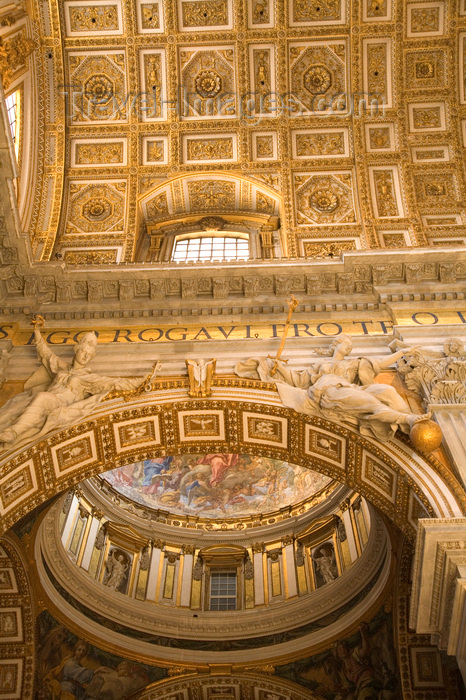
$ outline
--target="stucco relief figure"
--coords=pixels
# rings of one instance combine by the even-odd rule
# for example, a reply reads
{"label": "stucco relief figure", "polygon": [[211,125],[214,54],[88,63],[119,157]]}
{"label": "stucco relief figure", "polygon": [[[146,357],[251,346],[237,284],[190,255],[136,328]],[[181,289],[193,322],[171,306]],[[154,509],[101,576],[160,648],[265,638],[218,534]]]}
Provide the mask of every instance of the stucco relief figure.
{"label": "stucco relief figure", "polygon": [[23,392],[9,400],[0,410],[0,451],[16,447],[32,438],[36,438],[49,432],[54,429],[65,427],[89,415],[108,393],[114,390],[130,390],[138,388],[148,380],[139,378],[122,378],[105,376],[92,372],[87,366],[96,354],[97,336],[92,332],[85,333],[74,349],[74,360],[70,363],[55,354],[46,343],[37,326],[44,321],[40,317],[33,321],[37,352],[42,365],[25,383]]}
{"label": "stucco relief figure", "polygon": [[[394,388],[386,384],[375,383],[376,376],[404,356],[408,356],[416,352],[417,348],[402,349],[386,358],[363,357],[347,359],[352,349],[351,337],[340,335],[335,339],[330,348],[331,358],[313,362],[308,368],[298,371],[290,370],[283,362],[267,358],[251,358],[236,365],[235,371],[240,377],[256,378],[269,382],[275,382],[283,404],[301,413],[320,416],[332,420],[339,420],[358,425],[361,434],[385,441],[394,435],[398,428],[408,434],[415,422],[427,419],[428,415],[413,414],[405,401]],[[277,370],[275,374],[270,374],[273,367]]]}

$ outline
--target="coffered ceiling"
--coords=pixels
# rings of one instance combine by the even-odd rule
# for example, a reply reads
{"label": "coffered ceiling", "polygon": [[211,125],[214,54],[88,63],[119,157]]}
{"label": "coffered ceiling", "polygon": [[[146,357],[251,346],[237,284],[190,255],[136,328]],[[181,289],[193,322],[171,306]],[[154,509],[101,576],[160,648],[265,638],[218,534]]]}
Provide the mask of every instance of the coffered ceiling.
{"label": "coffered ceiling", "polygon": [[322,243],[337,242],[336,250],[464,244],[466,220],[464,196],[466,121],[466,0],[287,0],[50,0],[35,4],[37,101],[38,147],[36,190],[29,228],[36,257],[45,261],[58,253],[72,264],[132,261],[146,222],[168,220],[194,210],[200,214],[258,212],[280,218],[282,255],[312,257],[322,254]]}

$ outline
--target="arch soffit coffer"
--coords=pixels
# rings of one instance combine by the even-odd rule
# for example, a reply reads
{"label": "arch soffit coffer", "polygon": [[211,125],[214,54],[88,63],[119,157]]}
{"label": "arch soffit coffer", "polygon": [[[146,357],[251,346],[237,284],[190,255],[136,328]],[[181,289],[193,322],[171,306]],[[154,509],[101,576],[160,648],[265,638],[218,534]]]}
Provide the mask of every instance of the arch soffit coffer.
{"label": "arch soffit coffer", "polygon": [[[141,195],[138,199],[138,203],[145,220],[169,218],[176,215],[175,194],[178,192],[183,201],[183,214],[196,214],[200,217],[213,214],[217,211],[221,212],[230,211],[253,212],[259,214],[278,215],[283,203],[283,197],[274,189],[263,182],[246,176],[240,173],[216,171],[184,173],[165,180]],[[150,204],[161,198],[159,204],[154,206],[154,212],[150,214]],[[258,207],[257,196],[258,192],[264,199]],[[205,193],[192,188],[193,183],[202,188]],[[204,196],[208,198],[207,206],[204,200],[199,198]],[[230,185],[230,189],[225,189],[225,185]],[[244,184],[243,191],[240,187]]]}
{"label": "arch soffit coffer", "polygon": [[[247,380],[232,380],[232,386],[223,388],[210,400],[187,400],[183,389],[168,389],[132,402],[115,399],[85,421],[73,427],[56,432],[5,458],[0,466],[1,527],[4,531],[40,503],[88,478],[113,468],[158,455],[215,451],[253,453],[283,460],[319,471],[359,492],[383,512],[412,539],[415,534],[417,517],[460,517],[466,512],[466,499],[457,481],[448,469],[432,456],[424,457],[414,451],[407,441],[395,440],[382,444],[367,438],[345,425],[296,413],[280,405],[275,392],[250,387]],[[254,438],[254,420],[269,420],[276,429],[270,439]],[[137,424],[147,425],[146,437],[137,442],[129,438],[127,428]],[[192,418],[211,415],[213,428],[209,431],[194,430]]]}

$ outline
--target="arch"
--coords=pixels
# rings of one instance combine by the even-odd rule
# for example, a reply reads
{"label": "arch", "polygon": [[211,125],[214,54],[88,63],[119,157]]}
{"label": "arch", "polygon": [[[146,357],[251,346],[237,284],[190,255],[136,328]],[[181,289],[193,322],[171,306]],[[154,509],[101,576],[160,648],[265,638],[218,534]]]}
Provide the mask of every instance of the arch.
{"label": "arch", "polygon": [[271,671],[264,669],[265,673],[244,672],[231,675],[213,672],[209,676],[198,674],[186,676],[182,674],[175,677],[149,685],[137,696],[138,700],[160,700],[181,697],[191,700],[200,697],[199,693],[202,689],[210,687],[221,688],[225,690],[225,698],[229,689],[234,689],[231,697],[252,699],[260,697],[269,698],[279,697],[285,700],[312,700],[315,696],[302,686],[274,675],[269,675]]}
{"label": "arch", "polygon": [[[190,235],[221,230],[226,234],[247,234],[249,239],[249,258],[274,257],[273,250],[280,248],[277,237],[273,235],[283,217],[283,196],[267,183],[233,171],[214,170],[207,172],[194,171],[173,176],[145,192],[138,199],[138,205],[141,234],[136,251],[136,257],[147,256],[146,260],[153,262],[170,259],[176,235],[185,234]],[[285,237],[282,230],[281,245],[283,249]],[[148,239],[150,237],[150,247],[147,251]]]}
{"label": "arch", "polygon": [[[406,438],[383,444],[364,437],[346,425],[297,413],[282,406],[276,393],[263,384],[232,378],[217,389],[215,399],[188,400],[180,382],[167,382],[168,387],[134,400],[115,399],[104,404],[88,419],[70,428],[55,432],[5,456],[0,466],[1,531],[5,531],[25,514],[49,498],[96,474],[146,458],[166,454],[210,452],[215,451],[248,452],[292,462],[321,472],[357,491],[375,505],[409,537],[414,539],[417,517],[459,517],[466,513],[466,499],[456,479],[446,467],[433,457],[424,457],[415,452]],[[266,438],[253,432],[256,419],[270,421],[272,435]],[[136,441],[128,436],[127,428],[137,424],[146,426],[143,437]],[[197,429],[196,417],[211,417],[208,429]]]}
{"label": "arch", "polygon": [[[84,634],[87,641],[135,660],[163,665],[172,664],[203,671],[221,664],[227,664],[240,671],[254,663],[287,663],[303,652],[315,654],[327,648],[328,644],[354,632],[362,618],[367,618],[379,610],[391,587],[397,559],[391,553],[395,543],[392,532],[384,526],[382,517],[371,508],[371,534],[360,557],[327,588],[308,589],[308,594],[278,601],[263,608],[237,610],[231,619],[222,619],[221,626],[216,612],[205,611],[200,615],[201,628],[190,618],[189,609],[156,604],[131,598],[111,590],[74,564],[61,542],[60,513],[64,499],[58,499],[44,515],[37,519],[31,538],[36,579],[39,583],[42,598],[58,620],[77,635]],[[214,563],[206,549],[201,549],[201,555],[207,566]],[[246,537],[255,539],[254,532],[247,527]],[[164,535],[159,545],[168,545],[167,539]],[[170,551],[177,546],[169,543]]]}
{"label": "arch", "polygon": [[[15,153],[13,169],[8,177],[16,180],[18,210],[22,231],[27,231],[31,220],[34,196],[41,174],[35,164],[36,153],[38,144],[38,131],[35,127],[41,119],[38,109],[39,103],[38,96],[40,91],[38,87],[41,80],[42,61],[37,59],[37,28],[33,20],[31,11],[25,12],[18,6],[14,9],[10,8],[8,15],[3,15],[4,21],[0,29],[3,45],[7,51],[6,66],[3,77],[3,85],[6,96],[10,97],[16,93],[17,98],[17,139],[11,154]],[[10,130],[7,119],[5,126]],[[10,148],[9,144],[2,147]],[[3,7],[3,12],[8,11]]]}
{"label": "arch", "polygon": [[230,171],[224,171],[220,170],[209,170],[208,173],[204,172],[195,171],[172,175],[145,192],[139,196],[138,201],[140,204],[146,202],[159,192],[165,189],[166,186],[178,181],[179,182],[186,180],[210,177],[220,177],[229,180],[235,180],[239,182],[245,182],[253,186],[258,188],[271,197],[278,201],[283,202],[283,196],[278,193],[274,188],[257,178],[251,177],[240,172]]}
{"label": "arch", "polygon": [[9,533],[0,540],[0,569],[1,573],[0,606],[2,613],[2,636],[0,640],[0,656],[2,660],[2,693],[8,693],[8,697],[30,700],[34,697],[34,682],[35,660],[31,650],[36,647],[36,637],[35,622],[37,611],[34,593],[34,586],[30,576],[30,569],[19,540],[14,533]]}

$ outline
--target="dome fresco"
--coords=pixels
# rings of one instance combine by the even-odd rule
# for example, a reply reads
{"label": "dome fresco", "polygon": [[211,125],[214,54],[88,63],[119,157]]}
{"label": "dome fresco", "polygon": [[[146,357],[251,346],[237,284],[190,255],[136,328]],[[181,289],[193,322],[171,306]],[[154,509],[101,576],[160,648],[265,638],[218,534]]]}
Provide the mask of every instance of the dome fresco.
{"label": "dome fresco", "polygon": [[178,515],[189,515],[210,518],[244,517],[273,511],[308,499],[330,484],[331,478],[305,468],[275,459],[244,454],[188,454],[175,456],[167,456],[141,461],[105,473],[101,476],[119,493],[142,505],[152,508],[166,510]]}

